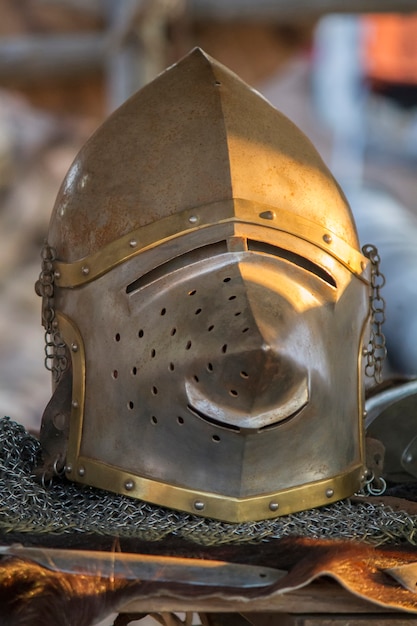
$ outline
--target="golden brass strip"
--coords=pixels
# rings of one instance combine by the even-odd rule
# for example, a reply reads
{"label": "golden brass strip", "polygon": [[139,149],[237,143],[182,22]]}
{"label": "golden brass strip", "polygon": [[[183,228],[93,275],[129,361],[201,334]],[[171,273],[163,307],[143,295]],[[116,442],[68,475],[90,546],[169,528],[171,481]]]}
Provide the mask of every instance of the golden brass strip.
{"label": "golden brass strip", "polygon": [[68,317],[57,311],[56,316],[58,323],[60,333],[71,353],[73,375],[72,394],[72,400],[69,437],[68,444],[68,453],[67,458],[75,458],[78,456],[81,443],[82,429],[82,425],[84,413],[85,395],[85,351],[83,341],[81,335],[76,326]]}
{"label": "golden brass strip", "polygon": [[[328,504],[350,496],[360,488],[363,471],[362,465],[356,466],[347,473],[328,479],[290,488],[276,493],[240,499],[210,493],[194,491],[132,475],[113,467],[88,458],[69,459],[73,469],[69,477],[73,480],[117,493],[122,494],[166,507],[233,523],[266,519]],[[81,467],[83,475],[78,475]]]}
{"label": "golden brass strip", "polygon": [[291,234],[315,245],[334,257],[354,274],[361,275],[369,262],[359,252],[333,233],[329,233],[322,227],[301,216],[295,216],[294,213],[243,199],[235,199],[226,201],[213,203],[172,215],[153,223],[144,226],[131,232],[106,246],[98,252],[72,263],[55,262],[56,286],[72,288],[92,281],[120,264],[137,255],[160,244],[203,228],[212,228],[229,223],[242,223],[258,225]]}

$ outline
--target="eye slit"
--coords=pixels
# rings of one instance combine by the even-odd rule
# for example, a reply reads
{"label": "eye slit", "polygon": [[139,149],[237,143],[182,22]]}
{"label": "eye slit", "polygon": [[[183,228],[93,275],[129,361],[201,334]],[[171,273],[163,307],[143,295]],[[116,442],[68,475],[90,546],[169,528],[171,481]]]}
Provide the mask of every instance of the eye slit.
{"label": "eye slit", "polygon": [[332,287],[337,288],[337,284],[333,276],[320,266],[306,258],[291,251],[266,243],[247,239],[248,250],[267,254],[284,259],[302,268],[315,275]]}

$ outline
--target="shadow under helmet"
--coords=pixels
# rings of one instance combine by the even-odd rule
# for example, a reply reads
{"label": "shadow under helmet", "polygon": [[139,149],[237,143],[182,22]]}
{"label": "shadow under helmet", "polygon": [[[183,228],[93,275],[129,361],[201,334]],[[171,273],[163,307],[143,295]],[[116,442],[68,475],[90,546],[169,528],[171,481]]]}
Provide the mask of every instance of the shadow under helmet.
{"label": "shadow under helmet", "polygon": [[55,373],[55,392],[44,413],[41,435],[45,476],[61,469],[72,480],[175,509],[233,522],[263,519],[323,505],[352,495],[363,481],[363,393],[362,350],[368,338],[370,262],[361,255],[351,211],[340,189],[309,140],[292,123],[238,77],[197,48],[123,104],[84,145],[67,174],[53,210],[38,290],[44,297],[43,317],[49,339],[47,359]]}

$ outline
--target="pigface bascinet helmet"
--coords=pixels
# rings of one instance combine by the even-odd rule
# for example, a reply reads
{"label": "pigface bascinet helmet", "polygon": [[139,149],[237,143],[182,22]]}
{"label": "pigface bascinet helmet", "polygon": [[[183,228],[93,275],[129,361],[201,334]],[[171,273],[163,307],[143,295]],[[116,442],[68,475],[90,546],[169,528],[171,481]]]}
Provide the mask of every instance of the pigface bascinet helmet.
{"label": "pigface bascinet helmet", "polygon": [[56,374],[55,392],[44,414],[41,435],[45,472],[62,469],[69,479],[168,507],[233,522],[266,518],[327,504],[353,494],[360,486],[363,473],[363,391],[361,353],[367,334],[369,302],[369,261],[360,254],[353,218],[344,196],[309,140],[284,116],[225,67],[197,49],[134,95],[105,122],[80,151],[63,183],[52,216],[38,291],[44,296],[44,320],[49,336],[49,359]]}

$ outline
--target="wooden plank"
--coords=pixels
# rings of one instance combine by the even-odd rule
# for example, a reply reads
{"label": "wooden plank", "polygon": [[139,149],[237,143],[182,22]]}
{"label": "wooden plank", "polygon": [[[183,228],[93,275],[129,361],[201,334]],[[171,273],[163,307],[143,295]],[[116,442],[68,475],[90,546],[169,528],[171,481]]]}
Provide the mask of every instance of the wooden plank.
{"label": "wooden plank", "polygon": [[342,614],[329,616],[328,614],[304,615],[257,614],[257,613],[244,614],[252,626],[369,626],[400,626],[409,626],[416,623],[416,617],[411,615],[375,614],[364,615]]}
{"label": "wooden plank", "polygon": [[218,19],[258,19],[263,20],[276,19],[303,18],[331,13],[406,12],[417,11],[417,4],[415,0],[347,0],[343,2],[339,0],[255,0],[207,0],[188,0],[188,9],[192,17]]}

